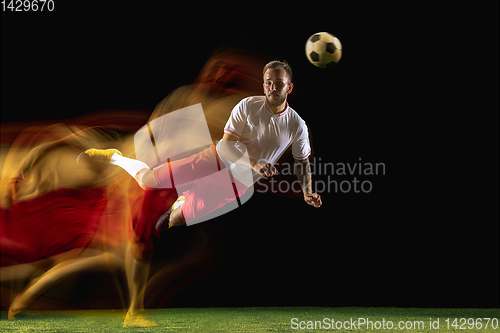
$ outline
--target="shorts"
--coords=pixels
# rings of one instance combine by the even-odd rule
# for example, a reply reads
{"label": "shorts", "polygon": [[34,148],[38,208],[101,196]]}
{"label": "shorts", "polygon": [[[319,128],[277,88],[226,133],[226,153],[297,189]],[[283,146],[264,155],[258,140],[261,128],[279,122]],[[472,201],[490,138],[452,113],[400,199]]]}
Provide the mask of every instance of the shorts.
{"label": "shorts", "polygon": [[233,177],[225,167],[224,163],[220,161],[214,145],[189,157],[174,161],[170,161],[161,165],[153,170],[156,181],[160,186],[175,188],[179,196],[184,194],[185,200],[181,210],[182,215],[187,224],[192,224],[200,222],[211,213],[220,208],[234,201],[245,193],[248,188]]}

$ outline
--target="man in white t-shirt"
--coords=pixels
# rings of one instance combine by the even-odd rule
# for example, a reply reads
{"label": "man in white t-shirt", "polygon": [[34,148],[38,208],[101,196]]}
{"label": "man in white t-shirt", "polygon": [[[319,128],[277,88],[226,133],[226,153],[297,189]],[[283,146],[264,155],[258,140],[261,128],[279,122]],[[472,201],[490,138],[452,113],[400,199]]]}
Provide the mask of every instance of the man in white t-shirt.
{"label": "man in white t-shirt", "polygon": [[263,72],[263,84],[265,96],[248,97],[244,99],[233,109],[224,129],[224,135],[218,146],[219,156],[238,180],[238,173],[231,170],[241,166],[238,162],[238,150],[242,151],[246,146],[249,164],[242,167],[250,167],[253,171],[253,184],[261,177],[272,177],[277,171],[274,165],[288,147],[292,145],[292,154],[296,163],[296,173],[304,193],[304,200],[309,204],[315,207],[320,207],[322,203],[319,195],[312,192],[312,181],[308,157],[311,152],[307,126],[300,116],[287,104],[287,97],[291,92],[293,88],[291,67],[285,62],[273,61],[265,66]]}
{"label": "man in white t-shirt", "polygon": [[[296,160],[306,160],[311,151],[309,143],[308,132],[306,124],[293,109],[289,107],[286,100],[284,108],[280,113],[274,113],[265,96],[247,97],[236,105],[224,129],[224,136],[217,146],[220,158],[231,171],[232,175],[244,183],[249,183],[238,178],[238,169],[245,169],[243,165],[229,161],[225,155],[231,156],[231,151],[226,152],[223,148],[235,148],[241,151],[247,151],[247,155],[251,165],[247,166],[253,170],[253,177],[251,184],[257,182],[264,174],[258,170],[265,166],[258,163],[274,165],[288,147],[292,145],[292,154]],[[234,142],[228,147],[227,142]]]}
{"label": "man in white t-shirt", "polygon": [[[322,206],[321,197],[312,191],[312,181],[308,157],[311,152],[307,126],[297,113],[287,104],[287,97],[293,88],[291,67],[285,62],[273,61],[265,65],[263,73],[265,96],[246,97],[234,107],[224,129],[224,135],[216,146],[212,146],[192,156],[160,165],[152,170],[143,162],[121,156],[120,152],[113,150],[88,149],[85,153],[92,158],[122,167],[144,187],[162,188],[174,186],[172,175],[180,175],[175,177],[175,186],[181,188],[191,181],[199,180],[195,186],[189,186],[183,191],[185,199],[177,208],[173,209],[162,224],[155,227],[157,235],[167,222],[169,226],[177,226],[196,221],[244,194],[246,190],[262,177],[270,177],[278,172],[274,165],[288,147],[292,145],[292,152],[296,166],[295,171],[302,188],[306,203],[315,207]],[[214,172],[226,168],[233,178],[235,185],[223,180],[224,173]]]}

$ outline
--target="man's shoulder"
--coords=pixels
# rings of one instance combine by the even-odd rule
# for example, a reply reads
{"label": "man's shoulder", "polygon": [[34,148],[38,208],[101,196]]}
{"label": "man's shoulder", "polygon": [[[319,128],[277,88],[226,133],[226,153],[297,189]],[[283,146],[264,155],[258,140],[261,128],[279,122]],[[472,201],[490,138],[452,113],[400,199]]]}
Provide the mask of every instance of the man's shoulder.
{"label": "man's shoulder", "polygon": [[305,122],[302,118],[294,109],[289,106],[288,107],[289,119],[297,123],[301,126],[305,126]]}

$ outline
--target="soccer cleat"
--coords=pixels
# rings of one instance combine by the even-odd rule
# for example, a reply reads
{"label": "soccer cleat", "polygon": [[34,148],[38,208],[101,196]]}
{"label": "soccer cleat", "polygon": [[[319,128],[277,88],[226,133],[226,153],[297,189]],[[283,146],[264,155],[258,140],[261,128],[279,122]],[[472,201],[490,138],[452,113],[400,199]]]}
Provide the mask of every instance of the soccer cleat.
{"label": "soccer cleat", "polygon": [[88,149],[80,154],[77,158],[77,162],[79,163],[81,158],[85,155],[89,156],[91,158],[95,161],[100,163],[109,164],[112,156],[116,153],[122,156],[124,155],[117,149],[102,149],[90,148],[92,149]]}
{"label": "soccer cleat", "polygon": [[170,214],[171,216],[172,211],[176,209],[179,205],[176,205],[178,202],[186,200],[184,196],[180,196],[172,205],[167,212],[160,217],[155,224],[154,233],[157,238],[160,238],[160,234],[163,229],[166,221],[168,225],[168,228],[171,228],[172,226],[169,222]]}

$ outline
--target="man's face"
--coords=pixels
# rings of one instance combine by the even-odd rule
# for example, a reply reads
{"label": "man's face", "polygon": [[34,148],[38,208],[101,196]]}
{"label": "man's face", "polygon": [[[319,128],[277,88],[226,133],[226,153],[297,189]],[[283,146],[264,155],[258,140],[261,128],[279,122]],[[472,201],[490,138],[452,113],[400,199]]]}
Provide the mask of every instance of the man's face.
{"label": "man's face", "polygon": [[277,69],[269,69],[265,72],[264,77],[264,84],[263,82],[264,91],[267,101],[270,106],[278,106],[282,104],[286,101],[287,95],[292,91],[293,85],[289,80],[285,70],[282,68]]}

